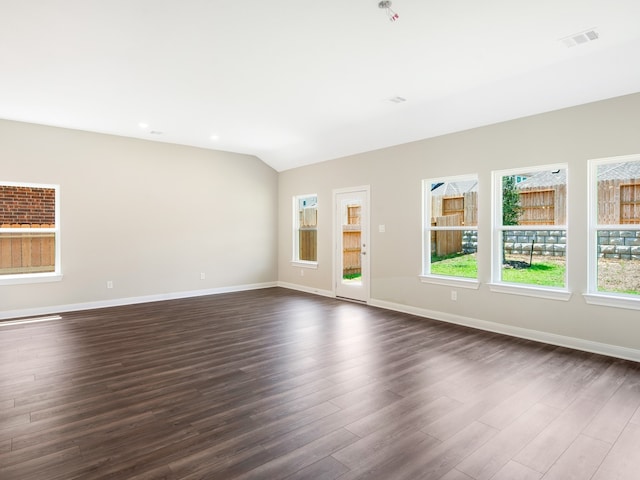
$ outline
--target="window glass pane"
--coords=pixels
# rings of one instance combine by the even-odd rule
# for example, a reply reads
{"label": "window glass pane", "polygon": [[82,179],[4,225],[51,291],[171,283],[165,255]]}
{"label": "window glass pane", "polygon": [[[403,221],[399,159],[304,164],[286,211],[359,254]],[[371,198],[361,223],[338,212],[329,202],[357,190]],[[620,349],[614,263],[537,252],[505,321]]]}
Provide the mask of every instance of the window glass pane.
{"label": "window glass pane", "polygon": [[425,207],[425,238],[426,246],[429,250],[428,263],[425,268],[430,274],[466,278],[477,278],[477,257],[478,193],[478,182],[475,176],[455,177],[424,181],[424,187],[427,191],[425,197],[428,201]]}
{"label": "window glass pane", "polygon": [[567,232],[565,228],[567,219],[567,201],[566,168],[554,166],[535,168],[504,174],[498,173],[496,177],[496,187],[500,190],[495,193],[500,214],[496,220],[502,224],[495,226],[493,273],[493,281],[524,285],[557,288],[566,288],[566,256]]}
{"label": "window glass pane", "polygon": [[361,217],[362,202],[358,197],[341,202],[340,206],[342,221],[342,284],[362,284],[362,240]]}
{"label": "window glass pane", "polygon": [[566,275],[566,230],[556,230],[551,229],[547,230],[503,230],[501,280],[505,282],[552,287],[564,287]]}
{"label": "window glass pane", "polygon": [[55,189],[26,186],[0,185],[0,224],[3,228],[18,225],[46,224],[51,227],[55,227]]}
{"label": "window glass pane", "polygon": [[[608,162],[600,163],[596,169],[596,192],[597,230],[596,240],[597,276],[596,283],[598,292],[640,295],[640,158],[628,161],[612,163]],[[608,225],[620,225],[622,228],[601,228]]]}
{"label": "window glass pane", "polygon": [[476,253],[465,253],[461,253],[444,256],[431,255],[431,274],[438,275],[450,276],[468,278],[477,278],[477,258]]}
{"label": "window glass pane", "polygon": [[[631,239],[636,245],[640,245],[640,232],[614,231],[599,231],[598,236],[601,255],[597,261],[597,288],[599,292],[619,293],[640,295],[640,255],[632,255],[624,244],[625,240]],[[628,253],[621,253],[622,249]]]}
{"label": "window glass pane", "polygon": [[295,254],[295,259],[302,261],[317,261],[317,223],[318,219],[317,214],[317,196],[312,195],[302,196],[296,198],[296,202],[297,214],[296,218],[297,238],[297,248]]}
{"label": "window glass pane", "polygon": [[566,225],[566,169],[548,170],[534,171],[502,176],[502,226],[517,225]]}
{"label": "window glass pane", "polygon": [[627,162],[602,164],[597,166],[597,196],[598,200],[597,209],[598,214],[597,223],[601,225],[626,224],[640,224],[640,160]]}
{"label": "window glass pane", "polygon": [[56,229],[56,188],[21,185],[4,184],[0,186],[0,275],[26,274],[56,271],[56,232],[35,231],[35,229]]}
{"label": "window glass pane", "polygon": [[55,233],[30,233],[27,227],[24,233],[10,233],[0,232],[0,275],[30,273],[55,272]]}
{"label": "window glass pane", "polygon": [[478,182],[476,178],[467,180],[449,181],[430,182],[431,210],[432,224],[435,226],[449,226],[453,225],[478,226],[478,221],[477,214],[478,210],[477,199]]}

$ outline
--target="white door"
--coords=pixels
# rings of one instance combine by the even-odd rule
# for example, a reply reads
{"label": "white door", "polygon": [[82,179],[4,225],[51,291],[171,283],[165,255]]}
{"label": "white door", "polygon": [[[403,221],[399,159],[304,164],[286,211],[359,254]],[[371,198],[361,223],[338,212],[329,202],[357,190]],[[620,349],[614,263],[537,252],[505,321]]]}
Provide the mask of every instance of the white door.
{"label": "white door", "polygon": [[363,302],[369,302],[369,272],[370,260],[369,237],[369,186],[334,190],[334,254],[335,260],[334,265],[335,293],[336,297]]}

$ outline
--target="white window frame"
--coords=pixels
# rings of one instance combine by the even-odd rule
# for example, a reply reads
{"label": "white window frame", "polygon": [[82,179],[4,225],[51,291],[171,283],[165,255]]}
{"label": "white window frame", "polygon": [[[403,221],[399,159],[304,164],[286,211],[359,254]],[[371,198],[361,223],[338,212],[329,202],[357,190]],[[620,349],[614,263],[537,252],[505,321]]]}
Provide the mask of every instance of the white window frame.
{"label": "white window frame", "polygon": [[598,225],[598,167],[605,164],[631,162],[640,161],[640,154],[638,155],[629,155],[589,160],[588,177],[588,210],[589,214],[588,223],[588,287],[587,292],[583,294],[586,303],[596,305],[640,310],[640,295],[635,295],[613,292],[598,292],[597,264],[598,256],[598,230],[627,230],[640,231],[640,224],[614,224]]}
{"label": "white window frame", "polygon": [[[564,169],[567,173],[565,186],[567,198],[564,205],[568,205],[569,197],[568,164],[549,164],[532,167],[521,167],[510,169],[492,171],[492,214],[491,219],[492,225],[491,240],[492,250],[490,291],[499,293],[521,295],[555,300],[568,301],[571,296],[568,286],[569,255],[570,257],[569,240],[568,211],[566,212],[567,224],[561,225],[515,225],[504,226],[502,211],[502,177],[516,175],[522,176],[524,172],[550,171]],[[502,270],[502,253],[503,231],[524,230],[550,230],[565,230],[567,240],[565,248],[565,287],[546,287],[528,284],[522,284],[503,282],[501,278]]]}
{"label": "white window frame", "polygon": [[[24,273],[0,275],[0,285],[8,285],[53,282],[62,280],[61,253],[60,214],[60,186],[55,184],[46,184],[19,182],[0,181],[0,185],[6,186],[36,188],[53,189],[55,193],[55,228],[32,228],[28,229],[28,233],[53,233],[55,237],[54,243],[55,247],[54,272],[38,272]],[[27,230],[23,228],[0,228],[0,233],[27,233]]]}
{"label": "white window frame", "polygon": [[[316,198],[316,205],[319,205],[318,199],[318,195],[314,193],[309,194],[295,195],[292,200],[292,209],[293,217],[292,242],[293,248],[292,255],[291,266],[302,268],[317,269],[318,265],[318,261],[300,260],[299,255],[300,255],[299,234],[300,226],[298,205],[300,200],[307,198]],[[318,228],[316,224],[316,233]]]}
{"label": "white window frame", "polygon": [[422,272],[419,276],[422,283],[436,284],[461,288],[478,289],[479,285],[478,277],[474,278],[439,275],[431,273],[431,233],[435,231],[463,231],[474,230],[477,236],[478,229],[478,225],[466,226],[431,226],[431,220],[432,202],[431,187],[434,183],[445,182],[474,181],[479,183],[479,178],[478,174],[465,174],[467,175],[449,176],[425,179],[422,182],[422,222],[423,226],[422,231]]}

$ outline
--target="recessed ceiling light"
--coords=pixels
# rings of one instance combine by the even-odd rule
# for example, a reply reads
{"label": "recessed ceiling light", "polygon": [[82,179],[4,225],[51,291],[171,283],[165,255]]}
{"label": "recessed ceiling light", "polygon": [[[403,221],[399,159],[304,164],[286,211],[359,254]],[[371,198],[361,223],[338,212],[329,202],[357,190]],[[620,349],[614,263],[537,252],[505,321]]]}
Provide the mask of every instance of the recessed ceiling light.
{"label": "recessed ceiling light", "polygon": [[219,135],[215,134],[213,135],[211,135],[210,139],[214,141],[218,141],[219,139]]}
{"label": "recessed ceiling light", "polygon": [[143,122],[139,123],[139,127],[143,129],[145,129],[149,127],[150,126],[146,123]]}

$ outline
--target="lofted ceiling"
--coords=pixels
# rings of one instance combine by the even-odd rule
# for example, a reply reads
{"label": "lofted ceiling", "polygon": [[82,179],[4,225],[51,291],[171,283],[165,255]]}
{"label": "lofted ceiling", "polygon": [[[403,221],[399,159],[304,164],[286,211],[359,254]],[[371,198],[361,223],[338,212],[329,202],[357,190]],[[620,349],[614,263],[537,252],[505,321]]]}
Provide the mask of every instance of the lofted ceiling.
{"label": "lofted ceiling", "polygon": [[[394,0],[391,7],[400,17],[393,23],[376,0],[283,0],[274,2],[251,0],[0,0],[0,118],[255,155],[278,171],[366,151],[640,91],[640,0],[446,0]],[[588,38],[581,33],[595,31],[599,38],[581,43]]]}

